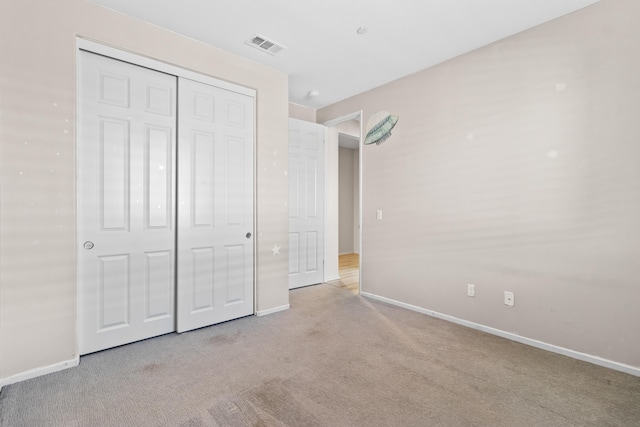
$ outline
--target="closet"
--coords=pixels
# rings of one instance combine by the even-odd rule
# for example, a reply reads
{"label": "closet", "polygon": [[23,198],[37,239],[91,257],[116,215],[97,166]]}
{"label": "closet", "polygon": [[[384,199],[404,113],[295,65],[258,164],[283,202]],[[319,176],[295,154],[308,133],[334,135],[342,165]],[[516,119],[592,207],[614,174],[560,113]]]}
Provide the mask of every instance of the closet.
{"label": "closet", "polygon": [[82,50],[78,54],[78,155],[77,160],[78,208],[78,314],[80,355],[175,331],[182,332],[254,313],[254,198],[253,194],[254,116],[255,92],[188,72],[186,77]]}

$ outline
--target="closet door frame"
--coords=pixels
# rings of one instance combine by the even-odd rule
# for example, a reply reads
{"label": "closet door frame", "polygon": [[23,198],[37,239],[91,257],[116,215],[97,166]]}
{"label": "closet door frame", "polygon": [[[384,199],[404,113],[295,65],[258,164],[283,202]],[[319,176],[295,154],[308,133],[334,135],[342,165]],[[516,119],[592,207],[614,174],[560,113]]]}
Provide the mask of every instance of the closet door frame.
{"label": "closet door frame", "polygon": [[[256,254],[258,237],[256,215],[256,199],[257,195],[256,188],[256,179],[257,175],[256,164],[257,153],[256,148],[256,90],[238,85],[209,76],[185,69],[175,65],[138,54],[102,44],[85,38],[76,37],[76,59],[82,50],[98,54],[129,63],[176,76],[185,78],[233,92],[254,98],[252,116],[254,133],[252,148],[254,153],[252,166],[253,174],[253,222],[252,226],[254,231],[253,248],[253,315],[257,312],[257,300],[256,296],[257,278]],[[80,317],[76,315],[76,336],[78,336]],[[79,277],[76,277],[76,296],[81,290],[79,284]],[[79,76],[79,60],[76,60],[76,75]],[[79,134],[76,128],[76,148],[79,143]],[[76,258],[80,249],[76,247]],[[79,111],[76,111],[76,117],[79,117]],[[78,81],[77,94],[80,89]],[[80,304],[79,296],[76,303]],[[177,311],[174,316],[177,320]],[[76,216],[78,209],[76,204]],[[76,108],[80,108],[77,103]],[[78,341],[75,346],[78,347]]]}
{"label": "closet door frame", "polygon": [[255,98],[256,96],[256,90],[222,80],[196,72],[185,69],[175,65],[138,54],[109,46],[83,38],[76,37],[76,45],[78,50],[84,50],[106,56],[136,65],[152,69],[158,71],[193,80],[223,89],[242,94]]}

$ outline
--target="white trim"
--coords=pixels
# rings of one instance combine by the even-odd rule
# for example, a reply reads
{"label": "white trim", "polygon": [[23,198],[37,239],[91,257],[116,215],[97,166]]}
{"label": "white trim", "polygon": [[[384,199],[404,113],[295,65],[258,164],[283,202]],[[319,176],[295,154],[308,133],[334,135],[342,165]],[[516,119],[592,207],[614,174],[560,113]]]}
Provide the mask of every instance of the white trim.
{"label": "white trim", "polygon": [[51,365],[37,368],[17,374],[7,378],[0,379],[0,389],[5,386],[34,378],[66,369],[77,366],[80,360],[79,356],[72,359]]}
{"label": "white trim", "polygon": [[[327,274],[328,247],[327,242],[329,241],[328,236],[329,223],[328,206],[328,197],[329,193],[328,189],[329,177],[329,169],[328,165],[330,157],[327,151],[329,146],[328,142],[329,138],[329,127],[323,124],[324,128],[323,151],[324,149],[323,178],[324,182],[323,189],[323,249],[324,252],[323,257],[323,279],[325,283],[331,280],[331,276]],[[339,261],[337,270],[339,270]]]}
{"label": "white trim", "polygon": [[256,98],[256,90],[209,76],[205,75],[200,72],[193,71],[168,63],[135,53],[127,51],[83,38],[76,37],[77,49],[88,51],[162,72],[189,79],[248,96]]}
{"label": "white trim", "polygon": [[364,132],[364,127],[363,123],[364,119],[364,114],[363,110],[358,111],[359,116],[360,132],[359,139],[360,137],[358,154],[359,158],[359,175],[358,177],[359,181],[358,185],[359,185],[358,203],[359,207],[358,232],[358,283],[359,285],[358,290],[359,294],[362,294],[363,284],[362,275],[363,269],[362,264],[363,256],[362,258],[363,250],[362,240],[363,232],[363,174],[364,140],[366,136]]}
{"label": "white trim", "polygon": [[285,304],[287,305],[284,305],[265,310],[258,311],[256,312],[256,316],[260,317],[272,314],[290,309],[290,304]]}
{"label": "white trim", "polygon": [[524,344],[586,362],[632,375],[640,377],[640,368],[602,358],[562,347],[540,341],[515,334],[458,318],[431,310],[398,301],[367,292],[361,292],[362,296],[421,313],[429,316],[447,321],[484,332]]}
{"label": "white trim", "polygon": [[340,280],[340,276],[338,275],[334,276],[332,276],[325,278],[325,283],[336,280]]}
{"label": "white trim", "polygon": [[252,225],[253,243],[253,314],[257,316],[258,308],[258,297],[258,245],[259,241],[257,208],[258,206],[258,183],[257,179],[258,175],[258,164],[257,160],[258,156],[257,137],[257,103],[254,97],[253,104],[253,108],[252,112],[253,116],[253,167],[252,171],[253,187],[253,221]]}
{"label": "white trim", "polygon": [[325,127],[330,127],[346,121],[353,120],[360,118],[360,122],[361,121],[363,120],[362,115],[362,110],[360,110],[346,115],[335,118],[322,123]]}

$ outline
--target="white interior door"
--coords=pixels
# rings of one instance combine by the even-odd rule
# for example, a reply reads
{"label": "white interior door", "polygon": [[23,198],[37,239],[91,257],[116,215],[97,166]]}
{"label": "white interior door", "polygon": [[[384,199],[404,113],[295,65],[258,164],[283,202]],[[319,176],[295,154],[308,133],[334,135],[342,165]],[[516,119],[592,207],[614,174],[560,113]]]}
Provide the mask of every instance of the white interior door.
{"label": "white interior door", "polygon": [[290,118],[289,124],[289,289],[323,282],[324,246],[324,139],[325,127],[320,125]]}
{"label": "white interior door", "polygon": [[83,51],[79,54],[80,75],[78,165],[78,231],[79,333],[80,355],[174,331],[175,175],[176,77]]}
{"label": "white interior door", "polygon": [[177,288],[178,308],[177,331],[181,332],[248,315],[254,313],[253,292],[253,148],[254,134],[253,125],[254,98],[186,79],[179,78],[179,115],[178,184],[178,281]]}

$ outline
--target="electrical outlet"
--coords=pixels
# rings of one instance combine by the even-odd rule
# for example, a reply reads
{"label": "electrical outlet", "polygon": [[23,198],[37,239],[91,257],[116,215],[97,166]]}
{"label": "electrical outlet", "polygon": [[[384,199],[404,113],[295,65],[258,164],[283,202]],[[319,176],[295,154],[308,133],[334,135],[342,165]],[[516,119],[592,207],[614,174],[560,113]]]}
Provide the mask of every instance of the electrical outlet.
{"label": "electrical outlet", "polygon": [[468,284],[467,287],[467,295],[470,297],[474,297],[475,295],[475,285],[473,284]]}
{"label": "electrical outlet", "polygon": [[382,220],[383,218],[383,213],[381,209],[378,209],[376,212],[376,217],[378,220]]}
{"label": "electrical outlet", "polygon": [[509,291],[505,291],[504,294],[504,304],[510,306],[514,306],[515,296],[514,298],[514,293]]}

